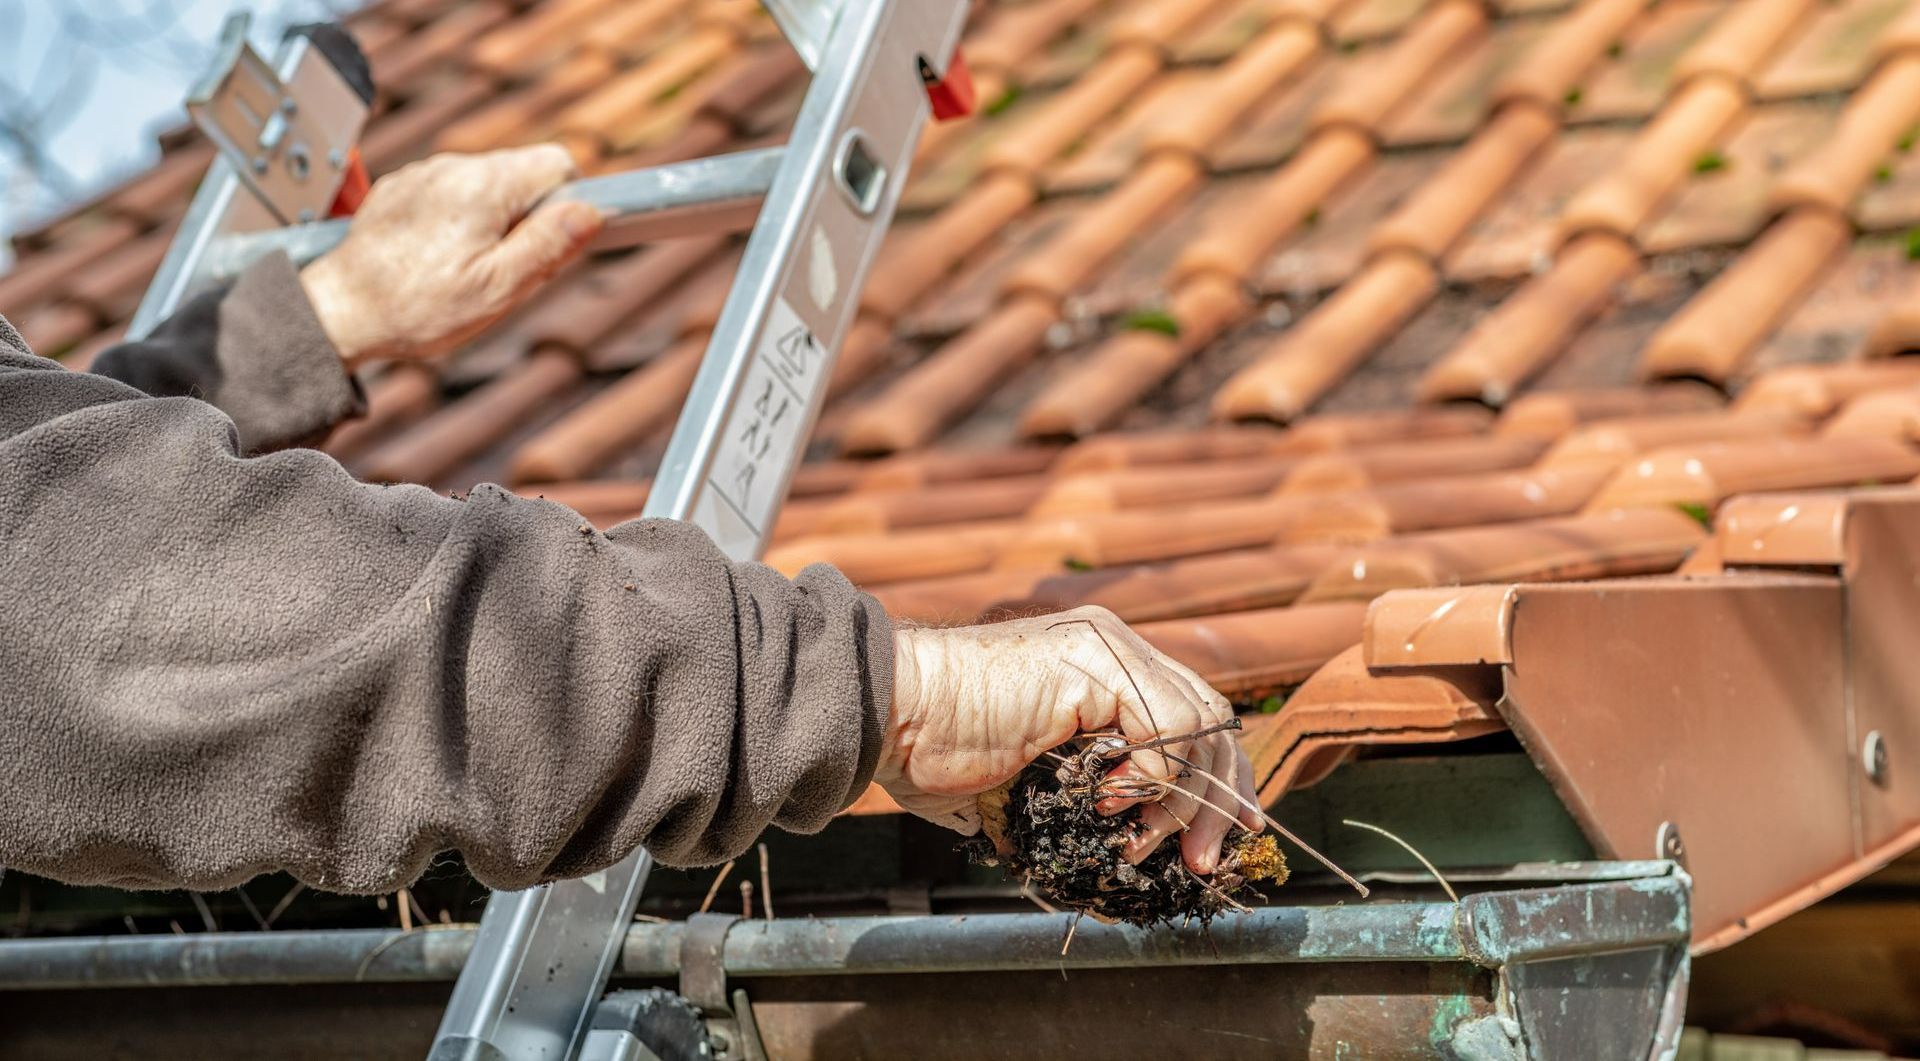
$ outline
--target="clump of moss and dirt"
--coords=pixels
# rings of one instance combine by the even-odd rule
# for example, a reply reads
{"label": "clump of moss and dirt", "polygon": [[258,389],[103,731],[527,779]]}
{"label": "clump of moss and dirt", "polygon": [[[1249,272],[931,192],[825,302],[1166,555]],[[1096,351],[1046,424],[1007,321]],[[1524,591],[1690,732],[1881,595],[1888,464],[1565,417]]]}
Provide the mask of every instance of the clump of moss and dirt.
{"label": "clump of moss and dirt", "polygon": [[[1123,849],[1140,828],[1138,807],[1110,816],[1100,814],[1096,805],[1116,793],[1107,781],[1115,759],[1138,746],[1110,739],[1074,741],[1049,753],[1004,785],[980,798],[983,832],[962,847],[978,863],[1002,866],[1047,903],[1107,921],[1118,921],[1144,927],[1197,920],[1204,924],[1228,910],[1244,910],[1259,895],[1255,884],[1284,884],[1290,871],[1273,835],[1232,827],[1214,873],[1202,877],[1186,867],[1176,838],[1170,838],[1136,866],[1126,862]],[[1239,813],[1238,808],[1202,807],[1198,813]]]}

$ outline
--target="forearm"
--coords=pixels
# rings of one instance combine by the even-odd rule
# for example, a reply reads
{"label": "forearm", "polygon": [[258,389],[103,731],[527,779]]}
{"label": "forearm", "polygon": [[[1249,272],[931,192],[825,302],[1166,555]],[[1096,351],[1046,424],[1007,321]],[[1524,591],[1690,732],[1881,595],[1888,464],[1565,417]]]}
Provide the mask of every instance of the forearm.
{"label": "forearm", "polygon": [[199,404],[137,396],[114,384],[0,356],[0,468],[0,519],[10,543],[0,562],[0,672],[10,675],[0,718],[7,811],[0,815],[0,863],[75,882],[215,888],[276,868],[332,890],[384,891],[415,877],[436,852],[459,848],[480,880],[500,888],[593,871],[644,845],[669,864],[717,861],[746,848],[767,824],[814,830],[862,789],[873,770],[891,692],[892,632],[878,606],[824,568],[791,583],[763,566],[731,564],[693,528],[665,521],[630,523],[601,535],[563,507],[483,488],[461,502],[414,487],[367,487],[310,450],[241,460],[221,419]]}
{"label": "forearm", "polygon": [[317,442],[336,424],[365,410],[363,397],[321,325],[291,261],[277,253],[254,264],[229,288],[205,293],[190,300],[145,339],[114,346],[96,359],[90,371],[128,384],[154,397],[194,397],[216,405],[236,423],[243,453],[260,453]]}

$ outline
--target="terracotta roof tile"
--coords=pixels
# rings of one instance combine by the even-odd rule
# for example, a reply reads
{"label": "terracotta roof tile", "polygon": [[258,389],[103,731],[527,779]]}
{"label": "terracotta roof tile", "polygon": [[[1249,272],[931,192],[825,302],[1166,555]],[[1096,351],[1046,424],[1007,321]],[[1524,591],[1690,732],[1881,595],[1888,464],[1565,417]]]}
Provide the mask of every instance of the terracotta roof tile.
{"label": "terracotta roof tile", "polygon": [[59,302],[44,305],[16,319],[11,320],[30,347],[47,357],[61,358],[99,329],[99,320],[95,313],[86,307],[72,302]]}
{"label": "terracotta roof tile", "polygon": [[470,153],[517,145],[535,139],[545,120],[559,107],[605,81],[615,70],[615,61],[604,52],[585,51],[569,57],[548,76],[499,97],[447,126],[435,139],[435,150]]}
{"label": "terracotta roof tile", "polygon": [[1486,436],[1390,443],[1329,452],[1304,458],[1287,474],[1276,492],[1280,495],[1365,489],[1374,486],[1439,476],[1519,469],[1532,464],[1547,448],[1542,440],[1520,436]]}
{"label": "terracotta roof tile", "polygon": [[527,422],[579,384],[583,374],[578,362],[567,352],[551,349],[537,352],[454,405],[373,450],[360,463],[367,478],[378,481],[434,483],[494,443],[505,429]]}
{"label": "terracotta roof tile", "polygon": [[1567,104],[1568,119],[1586,121],[1616,120],[1642,117],[1656,111],[1682,79],[1677,63],[1708,33],[1724,29],[1745,4],[1745,0],[1665,0],[1650,7],[1606,47],[1604,55],[1574,89],[1579,97]]}
{"label": "terracotta roof tile", "polygon": [[1475,36],[1452,60],[1430,74],[1420,91],[1381,126],[1380,137],[1385,144],[1395,146],[1454,144],[1469,137],[1495,109],[1494,90],[1503,75],[1552,29],[1550,18],[1497,20],[1483,33]]}
{"label": "terracotta roof tile", "polygon": [[1498,526],[1413,535],[1359,548],[1350,557],[1330,566],[1297,598],[1302,602],[1329,600],[1369,600],[1391,589],[1513,581],[1564,581],[1668,572],[1676,568],[1705,537],[1703,527],[1691,517],[1672,509],[1613,510],[1599,515],[1529,521]]}
{"label": "terracotta roof tile", "polygon": [[1630,144],[1615,166],[1575,195],[1560,215],[1560,231],[1569,235],[1588,230],[1606,231],[1631,240],[1659,210],[1744,114],[1746,100],[1737,85],[1721,77],[1697,78],[1684,86]]}
{"label": "terracotta roof tile", "polygon": [[1547,273],[1528,283],[1485,318],[1466,339],[1439,359],[1422,378],[1419,395],[1424,400],[1468,399],[1499,406],[1535,375],[1606,303],[1639,265],[1638,255],[1626,241],[1612,234],[1595,233],[1577,238],[1562,250]]}
{"label": "terracotta roof tile", "polygon": [[1527,51],[1518,63],[1504,74],[1494,92],[1494,99],[1498,104],[1525,98],[1545,107],[1563,107],[1581,78],[1643,11],[1646,0],[1584,0],[1572,13],[1556,21],[1551,32]]}
{"label": "terracotta roof tile", "polygon": [[1348,554],[1351,547],[1321,544],[1250,550],[1089,572],[1046,572],[1007,570],[900,582],[871,588],[891,614],[917,621],[947,623],[972,621],[980,617],[1048,611],[1089,603],[1106,607],[1128,621],[1147,621],[1289,605],[1330,563]]}
{"label": "terracotta roof tile", "polygon": [[671,47],[651,54],[645,61],[612,78],[558,113],[554,126],[562,134],[595,139],[605,152],[631,140],[634,126],[649,119],[658,107],[699,75],[737,52],[744,46],[741,30],[722,21],[695,28]]}
{"label": "terracotta roof tile", "polygon": [[1704,411],[1721,407],[1724,399],[1711,387],[1689,382],[1674,382],[1642,387],[1530,393],[1505,407],[1494,427],[1496,434],[1528,434],[1551,439],[1558,438],[1589,422],[1606,419]]}
{"label": "terracotta roof tile", "polygon": [[103,320],[126,319],[132,315],[165,255],[172,238],[174,226],[170,224],[117,248],[115,253],[91,265],[70,280],[65,289],[70,296],[94,309]]}
{"label": "terracotta roof tile", "polygon": [[1225,172],[1270,168],[1285,161],[1306,142],[1311,115],[1318,101],[1343,80],[1345,73],[1372,59],[1382,48],[1373,45],[1349,54],[1337,53],[1309,66],[1286,91],[1280,92],[1249,113],[1242,123],[1209,153],[1215,169]]}
{"label": "terracotta roof tile", "polygon": [[1871,333],[1862,350],[1864,357],[1886,357],[1920,350],[1920,300],[1910,297],[1887,308],[1873,323]]}
{"label": "terracotta roof tile", "polygon": [[1920,120],[1920,54],[1894,56],[1849,100],[1832,131],[1820,147],[1778,178],[1770,195],[1773,208],[1784,211],[1803,206],[1820,206],[1844,215],[1875,172],[1893,153],[1896,145]]}
{"label": "terracotta roof tile", "polygon": [[[1252,284],[1263,294],[1286,297],[1298,304],[1320,298],[1360,270],[1373,254],[1370,237],[1383,222],[1382,215],[1404,207],[1408,200],[1430,186],[1442,183],[1442,168],[1451,158],[1440,151],[1411,151],[1372,156],[1375,160],[1321,200],[1300,204],[1312,208],[1303,221],[1251,276]],[[1337,136],[1358,136],[1349,129],[1317,135],[1315,146]],[[1223,227],[1231,227],[1232,217],[1222,218]],[[1296,211],[1285,211],[1283,219]]]}
{"label": "terracotta roof tile", "polygon": [[1834,437],[1870,437],[1891,438],[1912,445],[1920,445],[1920,384],[1905,389],[1874,392],[1862,395],[1848,402],[1824,428],[1822,433]]}
{"label": "terracotta roof tile", "polygon": [[363,417],[341,424],[326,439],[323,449],[340,461],[353,461],[381,438],[422,419],[441,406],[440,382],[432,369],[416,364],[395,364],[365,386],[367,411]]}
{"label": "terracotta roof tile", "polygon": [[1729,410],[1599,420],[1560,439],[1539,463],[1543,468],[1588,465],[1616,468],[1639,454],[1688,443],[1731,441],[1788,437],[1809,433],[1813,427],[1811,420],[1790,410],[1775,409]]}
{"label": "terracotta roof tile", "polygon": [[1284,421],[1297,417],[1324,394],[1434,293],[1438,279],[1433,267],[1417,256],[1395,252],[1375,258],[1366,269],[1290,330],[1253,365],[1236,375],[1218,394],[1213,405],[1217,416],[1234,419],[1263,418]]}
{"label": "terracotta roof tile", "polygon": [[1373,151],[1365,136],[1354,130],[1333,129],[1315,136],[1287,165],[1273,175],[1247,203],[1243,215],[1221,221],[1198,234],[1174,267],[1174,280],[1210,271],[1234,281],[1249,278],[1274,246],[1295,232],[1300,224],[1317,213],[1322,202],[1353,179],[1372,161]]}
{"label": "terracotta roof tile", "polygon": [[684,400],[705,350],[706,335],[696,333],[625,376],[518,449],[510,473],[512,480],[519,483],[579,479],[597,473],[650,435],[668,428]]}
{"label": "terracotta roof tile", "polygon": [[992,74],[1017,77],[1023,63],[1056,39],[1072,30],[1078,22],[1097,11],[1106,0],[1036,0],[1032,2],[993,10],[979,31],[969,34],[966,44],[967,62],[975,75]]}
{"label": "terracotta roof tile", "polygon": [[1754,246],[1656,334],[1643,353],[1639,369],[1647,378],[1690,377],[1726,384],[1737,374],[1748,354],[1811,287],[1822,269],[1840,253],[1851,233],[1845,220],[1816,206],[1797,209],[1773,224]]}
{"label": "terracotta roof tile", "polygon": [[1184,152],[1203,158],[1259,104],[1317,55],[1321,42],[1313,24],[1287,19],[1248,43],[1208,79],[1188,113],[1163,117],[1148,132],[1141,149],[1148,153],[1163,151]]}
{"label": "terracotta roof tile", "polygon": [[1908,8],[1907,0],[1841,0],[1819,5],[1811,21],[1796,32],[1780,58],[1758,79],[1757,89],[1763,98],[1802,96],[1839,90],[1860,81],[1875,59],[1875,42]]}
{"label": "terracotta roof tile", "polygon": [[1315,131],[1342,124],[1376,137],[1381,126],[1424,80],[1485,31],[1486,21],[1483,7],[1469,0],[1441,0],[1429,6],[1377,63],[1367,65],[1365,73],[1344,77],[1336,89],[1321,100],[1309,120],[1309,128]]}
{"label": "terracotta roof tile", "polygon": [[1183,285],[1168,298],[1167,311],[1178,334],[1171,336],[1147,328],[1124,332],[1105,341],[1083,361],[1059,377],[1025,407],[1019,430],[1027,438],[1082,437],[1111,424],[1199,350],[1206,346],[1247,309],[1247,300],[1239,287],[1214,275],[1203,275]]}
{"label": "terracotta roof tile", "polygon": [[1276,715],[1255,717],[1243,739],[1254,767],[1262,800],[1271,804],[1290,789],[1317,781],[1361,744],[1438,743],[1499,732],[1504,727],[1491,707],[1498,694],[1482,675],[1376,674],[1369,667],[1359,644],[1332,658],[1299,688]]}
{"label": "terracotta roof tile", "polygon": [[1039,352],[1047,330],[1059,319],[1052,300],[1039,296],[1020,296],[1009,301],[979,326],[944,347],[939,355],[923,362],[908,375],[849,419],[842,447],[852,453],[889,452],[922,446],[985,394],[1006,374],[1019,369]]}
{"label": "terracotta roof tile", "polygon": [[1672,75],[1676,83],[1702,77],[1718,77],[1749,88],[1767,62],[1812,15],[1818,5],[1816,0],[1749,0],[1715,23],[1708,33],[1677,59]]}
{"label": "terracotta roof tile", "polygon": [[1909,479],[1920,472],[1920,453],[1902,443],[1882,438],[1822,438],[1789,438],[1697,444],[1662,450],[1630,463],[1593,498],[1588,511],[1628,507],[1687,505],[1713,506],[1735,494],[1764,491],[1846,486]]}
{"label": "terracotta roof tile", "polygon": [[382,120],[373,125],[361,142],[361,151],[369,170],[378,176],[427,154],[436,131],[492,95],[495,89],[491,80],[482,74],[454,75],[420,97],[382,116]]}
{"label": "terracotta roof tile", "polygon": [[1359,639],[1367,608],[1363,603],[1337,602],[1144,623],[1137,632],[1157,649],[1186,663],[1223,694],[1242,699],[1256,698],[1298,684]]}
{"label": "terracotta roof tile", "polygon": [[1493,205],[1493,209],[1474,224],[1448,255],[1443,268],[1448,279],[1462,283],[1525,277],[1547,264],[1557,241],[1560,214],[1566,203],[1597,173],[1606,172],[1622,157],[1635,136],[1631,130],[1597,125],[1568,131],[1555,138]]}
{"label": "terracotta roof tile", "polygon": [[1641,228],[1638,242],[1648,253],[1670,253],[1698,246],[1742,244],[1761,231],[1769,217],[1768,197],[1774,177],[1795,158],[1814,148],[1832,128],[1835,108],[1825,101],[1806,104],[1776,104],[1754,108],[1722,145],[1692,156],[1690,170],[1665,212]]}
{"label": "terracotta roof tile", "polygon": [[140,232],[139,226],[131,221],[113,218],[93,222],[49,251],[33,255],[0,278],[0,303],[15,313],[40,301],[123,247]]}
{"label": "terracotta roof tile", "polygon": [[658,311],[660,302],[720,256],[726,241],[718,237],[697,237],[666,242],[602,263],[591,263],[575,281],[530,311],[512,330],[529,344],[557,346],[581,355],[600,346],[617,327],[635,315]]}
{"label": "terracotta roof tile", "polygon": [[1409,198],[1374,228],[1367,244],[1371,253],[1404,249],[1438,262],[1468,227],[1513,180],[1558,129],[1551,111],[1522,101],[1503,108],[1465,147],[1452,155],[1436,177]]}
{"label": "terracotta roof tile", "polygon": [[1008,296],[1028,295],[1055,302],[1080,289],[1124,248],[1125,244],[1201,185],[1203,173],[1199,164],[1191,156],[1162,154],[1151,157],[1122,184],[1079,213],[1069,225],[1021,260],[1002,283]]}
{"label": "terracotta roof tile", "polygon": [[1066,146],[1059,158],[1039,175],[1044,193],[1051,195],[1100,192],[1125,181],[1142,157],[1145,143],[1155,130],[1171,122],[1205,112],[1209,74],[1205,69],[1164,69],[1116,114],[1096,125],[1091,133]]}
{"label": "terracotta roof tile", "polygon": [[1875,362],[1847,362],[1824,365],[1799,365],[1776,369],[1755,378],[1742,392],[1735,407],[1741,410],[1779,410],[1806,417],[1825,417],[1857,397],[1877,391],[1900,389],[1920,382],[1920,359],[1898,359]]}
{"label": "terracotta roof tile", "polygon": [[372,53],[370,58],[376,85],[386,94],[411,95],[418,79],[437,65],[463,53],[476,38],[507,22],[512,17],[512,8],[502,0],[471,0],[399,40],[391,46]]}

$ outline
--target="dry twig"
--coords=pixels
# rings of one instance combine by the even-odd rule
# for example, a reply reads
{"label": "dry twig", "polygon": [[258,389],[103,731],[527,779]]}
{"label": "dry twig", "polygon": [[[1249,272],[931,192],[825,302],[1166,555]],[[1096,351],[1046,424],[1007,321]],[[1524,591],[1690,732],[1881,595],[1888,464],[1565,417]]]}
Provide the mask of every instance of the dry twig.
{"label": "dry twig", "polygon": [[1343,818],[1342,824],[1370,831],[1385,837],[1400,846],[1420,862],[1439,884],[1453,902],[1457,904],[1459,900],[1458,894],[1431,861],[1408,842],[1397,835],[1381,827],[1367,823]]}
{"label": "dry twig", "polygon": [[707,913],[715,899],[720,888],[730,874],[735,864],[734,860],[729,860],[719,871],[698,909],[697,913]]}

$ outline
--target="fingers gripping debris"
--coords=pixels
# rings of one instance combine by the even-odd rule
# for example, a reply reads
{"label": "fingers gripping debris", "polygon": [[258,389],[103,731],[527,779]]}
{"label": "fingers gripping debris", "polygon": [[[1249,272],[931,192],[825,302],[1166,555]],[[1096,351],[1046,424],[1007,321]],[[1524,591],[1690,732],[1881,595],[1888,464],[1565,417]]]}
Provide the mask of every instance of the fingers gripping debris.
{"label": "fingers gripping debris", "polygon": [[1136,810],[1105,817],[1096,810],[1109,764],[1097,741],[1080,750],[1064,745],[1057,768],[1043,760],[980,798],[984,835],[965,841],[963,851],[982,864],[1001,865],[1051,903],[1105,920],[1148,926],[1194,918],[1206,922],[1227,909],[1246,909],[1242,899],[1255,881],[1284,882],[1289,871],[1273,839],[1236,828],[1213,875],[1201,878],[1185,867],[1177,844],[1164,844],[1135,866],[1125,860],[1124,849],[1139,827]]}
{"label": "fingers gripping debris", "polygon": [[[1183,862],[1178,845],[1164,844],[1135,865],[1124,857],[1129,841],[1142,829],[1137,808],[1112,816],[1099,814],[1098,803],[1115,795],[1159,797],[1175,782],[1111,777],[1112,762],[1168,738],[1132,743],[1108,734],[1090,734],[1055,750],[1007,783],[979,797],[983,835],[963,843],[963,850],[978,863],[1002,866],[1053,904],[1102,919],[1144,926],[1198,918],[1203,924],[1227,910],[1245,911],[1258,883],[1283,884],[1290,872],[1275,837],[1234,826],[1215,871],[1206,877],[1195,873]],[[1235,808],[1203,802],[1197,813],[1240,817]],[[1209,729],[1238,727],[1237,719]]]}

